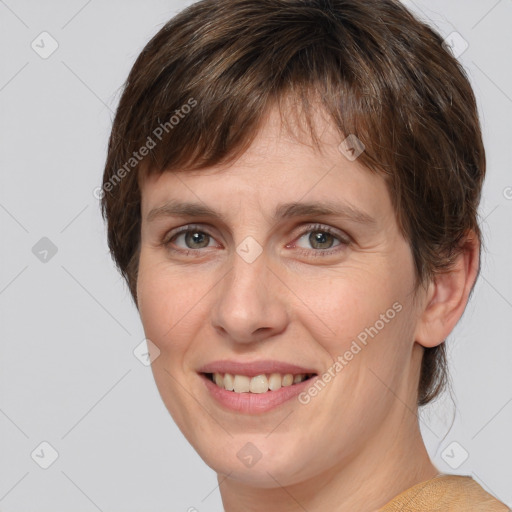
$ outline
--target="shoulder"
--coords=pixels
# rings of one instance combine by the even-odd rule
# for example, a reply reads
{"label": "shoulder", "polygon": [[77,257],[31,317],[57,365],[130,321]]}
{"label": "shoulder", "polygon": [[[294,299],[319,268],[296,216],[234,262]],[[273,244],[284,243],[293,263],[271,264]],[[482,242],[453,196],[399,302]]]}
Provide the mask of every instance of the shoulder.
{"label": "shoulder", "polygon": [[436,511],[442,511],[449,510],[453,512],[510,512],[509,508],[484,490],[478,483],[469,476],[451,475],[440,475],[429,480],[418,484],[401,493],[379,510],[379,512]]}

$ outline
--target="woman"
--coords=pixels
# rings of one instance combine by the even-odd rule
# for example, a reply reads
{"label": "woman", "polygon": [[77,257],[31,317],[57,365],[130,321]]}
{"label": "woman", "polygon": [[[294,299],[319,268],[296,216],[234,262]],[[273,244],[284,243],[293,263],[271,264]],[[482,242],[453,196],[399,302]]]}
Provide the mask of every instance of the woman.
{"label": "woman", "polygon": [[167,23],[146,46],[130,72],[114,121],[104,176],[102,206],[108,225],[109,247],[137,305],[148,341],[154,377],[163,401],[186,438],[217,475],[225,511],[508,510],[470,477],[442,475],[431,462],[420,433],[416,411],[439,395],[446,382],[445,340],[463,313],[480,270],[481,235],[476,215],[485,173],[485,156],[474,95],[464,72],[439,35],[393,0],[204,0],[189,7]]}

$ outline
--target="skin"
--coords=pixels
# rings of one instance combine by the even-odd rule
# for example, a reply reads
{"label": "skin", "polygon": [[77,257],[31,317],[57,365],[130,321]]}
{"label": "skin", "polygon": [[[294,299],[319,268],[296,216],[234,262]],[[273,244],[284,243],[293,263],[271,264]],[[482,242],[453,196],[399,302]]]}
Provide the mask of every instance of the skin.
{"label": "skin", "polygon": [[[410,247],[399,232],[392,205],[383,178],[342,155],[338,148],[342,139],[329,121],[317,113],[316,123],[323,143],[319,153],[309,142],[283,127],[277,110],[271,110],[252,145],[235,163],[196,172],[167,172],[141,181],[142,205],[141,251],[137,287],[139,311],[147,338],[154,342],[152,370],[161,397],[179,428],[204,461],[217,472],[225,511],[374,511],[408,488],[439,473],[430,460],[421,437],[417,416],[416,398],[423,347],[438,345],[449,335],[463,312],[478,271],[478,242],[471,236],[453,270],[415,293],[413,260]],[[374,324],[397,301],[403,307],[307,405],[293,399],[270,411],[255,416],[227,411],[212,400],[196,370],[215,359],[275,359],[325,371],[348,350],[358,334]],[[271,213],[278,204],[298,200],[347,202],[375,218],[373,227],[339,217],[302,217],[271,222]],[[210,218],[163,217],[147,222],[148,212],[171,199],[205,204],[225,215],[225,222]],[[256,260],[249,264],[235,250],[250,235],[265,249]],[[236,453],[250,441],[261,452],[261,459],[250,468],[241,463]],[[172,236],[176,227],[199,223],[197,230],[210,235],[198,240]],[[336,230],[323,247],[307,238],[319,230],[313,223]],[[337,251],[323,257],[319,253],[327,250]]]}

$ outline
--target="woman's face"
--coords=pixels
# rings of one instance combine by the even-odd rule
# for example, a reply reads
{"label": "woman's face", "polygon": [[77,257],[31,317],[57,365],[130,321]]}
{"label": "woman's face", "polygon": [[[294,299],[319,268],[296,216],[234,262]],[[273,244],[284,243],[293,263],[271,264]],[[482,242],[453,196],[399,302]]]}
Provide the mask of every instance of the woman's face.
{"label": "woman's face", "polygon": [[[407,408],[414,409],[422,348],[414,342],[422,302],[413,303],[414,268],[410,247],[399,233],[392,205],[383,178],[364,168],[353,155],[340,152],[340,137],[331,125],[320,118],[323,145],[321,154],[283,130],[277,112],[273,111],[251,147],[234,165],[193,172],[167,172],[142,182],[142,238],[137,288],[139,309],[146,336],[154,344],[152,370],[163,401],[184,435],[210,467],[237,480],[266,488],[292,484],[323,475],[349,463],[376,464],[376,452],[383,456],[401,441],[396,434],[418,420]],[[294,385],[286,374],[317,374],[312,378]],[[319,213],[299,206],[314,204],[341,213]],[[199,207],[180,213],[178,206],[185,202]],[[221,388],[203,373],[215,373]],[[196,211],[207,207],[217,215]]]}

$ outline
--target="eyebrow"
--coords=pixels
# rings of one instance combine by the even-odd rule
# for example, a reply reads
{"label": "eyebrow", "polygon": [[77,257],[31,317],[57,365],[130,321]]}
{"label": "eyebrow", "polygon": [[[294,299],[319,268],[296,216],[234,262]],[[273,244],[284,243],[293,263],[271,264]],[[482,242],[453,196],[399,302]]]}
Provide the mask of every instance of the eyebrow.
{"label": "eyebrow", "polygon": [[[274,211],[271,220],[275,221],[297,217],[308,216],[330,216],[344,218],[361,224],[372,225],[377,225],[376,219],[364,211],[360,210],[349,204],[344,204],[327,201],[320,202],[290,202],[279,205]],[[176,216],[192,218],[205,217],[216,219],[226,223],[226,218],[222,214],[203,204],[190,202],[183,202],[171,200],[164,204],[151,210],[145,219],[148,223],[162,217]]]}

